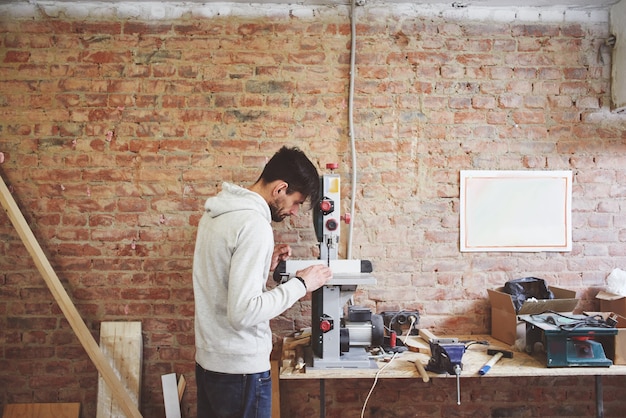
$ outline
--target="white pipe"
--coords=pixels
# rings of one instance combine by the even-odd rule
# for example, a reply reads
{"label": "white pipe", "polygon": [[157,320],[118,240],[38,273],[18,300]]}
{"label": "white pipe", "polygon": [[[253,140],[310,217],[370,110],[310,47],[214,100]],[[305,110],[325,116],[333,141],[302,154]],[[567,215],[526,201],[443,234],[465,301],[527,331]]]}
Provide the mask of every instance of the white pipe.
{"label": "white pipe", "polygon": [[350,63],[350,77],[348,105],[349,132],[351,147],[352,162],[351,199],[350,213],[351,219],[349,225],[347,245],[347,259],[352,259],[352,244],[356,193],[357,169],[356,152],[353,115],[354,101],[354,85],[356,69],[355,63],[356,53],[356,25],[355,16],[356,0],[352,0],[351,5],[351,40]]}

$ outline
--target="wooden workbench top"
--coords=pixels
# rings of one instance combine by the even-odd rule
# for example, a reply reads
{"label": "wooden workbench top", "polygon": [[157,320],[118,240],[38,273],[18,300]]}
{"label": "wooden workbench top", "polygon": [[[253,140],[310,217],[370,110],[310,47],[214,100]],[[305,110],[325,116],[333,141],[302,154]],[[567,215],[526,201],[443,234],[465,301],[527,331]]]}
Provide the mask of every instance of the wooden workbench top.
{"label": "wooden workbench top", "polygon": [[[473,344],[468,347],[462,358],[463,369],[460,377],[485,377],[562,376],[603,375],[626,375],[626,365],[615,365],[608,367],[570,367],[550,368],[546,367],[546,357],[544,353],[530,355],[524,352],[515,351],[512,359],[502,358],[483,376],[478,375],[479,369],[492,357],[486,353],[488,348],[493,348],[513,351],[511,347],[509,347],[487,335],[459,336],[459,341],[488,341],[490,345]],[[430,359],[430,354],[419,352],[407,351],[395,356],[391,362],[376,361],[378,368],[366,369],[323,369],[305,368],[299,372],[292,367],[281,367],[280,379],[330,379],[361,378],[374,378],[379,370],[385,367],[378,378],[421,378],[413,362],[420,361],[425,367]],[[410,337],[406,344],[422,347],[428,346],[420,337]],[[452,375],[427,372],[431,378],[457,378]]]}

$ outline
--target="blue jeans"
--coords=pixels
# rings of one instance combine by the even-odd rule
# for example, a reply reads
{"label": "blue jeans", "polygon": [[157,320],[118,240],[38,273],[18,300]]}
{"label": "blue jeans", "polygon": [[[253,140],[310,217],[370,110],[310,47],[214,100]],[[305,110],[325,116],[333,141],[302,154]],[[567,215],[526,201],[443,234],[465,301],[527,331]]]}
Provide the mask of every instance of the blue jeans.
{"label": "blue jeans", "polygon": [[196,364],[197,399],[197,418],[271,418],[272,387],[270,371],[253,374],[227,374],[208,371]]}

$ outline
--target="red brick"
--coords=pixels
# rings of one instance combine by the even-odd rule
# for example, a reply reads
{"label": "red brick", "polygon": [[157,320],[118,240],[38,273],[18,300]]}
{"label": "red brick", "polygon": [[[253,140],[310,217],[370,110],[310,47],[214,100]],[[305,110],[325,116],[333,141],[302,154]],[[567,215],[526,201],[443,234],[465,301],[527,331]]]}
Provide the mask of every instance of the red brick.
{"label": "red brick", "polygon": [[135,22],[131,21],[129,22],[125,22],[123,26],[123,32],[126,34],[139,34],[144,35],[165,34],[169,32],[173,27],[169,24],[164,24],[156,22],[155,23],[149,22]]}
{"label": "red brick", "polygon": [[135,300],[166,300],[170,298],[170,291],[167,289],[125,289],[127,290],[122,290],[120,295],[122,299]]}
{"label": "red brick", "polygon": [[20,63],[28,62],[31,55],[32,54],[28,51],[22,51],[15,50],[11,51],[7,51],[4,58],[3,62],[8,63],[13,63],[22,62]]}
{"label": "red brick", "polygon": [[558,26],[553,25],[539,24],[527,24],[513,27],[512,33],[515,37],[515,35],[529,36],[551,37],[555,37],[559,35],[559,30]]}
{"label": "red brick", "polygon": [[158,77],[165,78],[173,77],[176,73],[177,72],[177,68],[173,65],[162,65],[158,66],[154,66],[152,69],[152,73],[154,77]]}
{"label": "red brick", "polygon": [[5,350],[5,358],[13,360],[23,359],[30,360],[44,359],[53,357],[54,353],[54,349],[50,347],[22,347],[7,347]]}
{"label": "red brick", "polygon": [[517,111],[513,113],[513,119],[515,123],[522,124],[539,124],[545,122],[545,113],[542,109],[542,111],[537,111],[533,112],[529,111]]}
{"label": "red brick", "polygon": [[588,74],[588,70],[585,68],[564,68],[563,71],[564,77],[567,79],[578,79],[578,80],[586,78]]}
{"label": "red brick", "polygon": [[496,106],[496,99],[493,97],[481,96],[477,96],[472,98],[472,107],[476,108],[477,109],[494,109]]}
{"label": "red brick", "polygon": [[97,64],[114,63],[126,63],[130,62],[131,58],[130,52],[123,51],[117,52],[97,51],[99,52],[88,53],[84,53],[80,58],[81,61]]}
{"label": "red brick", "polygon": [[120,23],[94,22],[84,21],[86,22],[74,22],[72,30],[78,33],[85,33],[106,34],[115,35],[121,33],[121,29],[122,27]]}

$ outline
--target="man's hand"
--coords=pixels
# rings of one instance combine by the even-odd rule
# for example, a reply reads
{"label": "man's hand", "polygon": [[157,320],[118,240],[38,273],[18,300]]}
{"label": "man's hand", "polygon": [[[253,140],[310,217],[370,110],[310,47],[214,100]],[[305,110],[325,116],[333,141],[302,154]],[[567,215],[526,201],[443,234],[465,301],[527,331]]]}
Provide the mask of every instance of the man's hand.
{"label": "man's hand", "polygon": [[296,272],[295,275],[301,277],[305,281],[308,294],[316,290],[321,287],[329,281],[333,276],[332,272],[330,268],[322,264],[318,264],[316,265],[312,265]]}
{"label": "man's hand", "polygon": [[278,266],[279,262],[287,260],[291,255],[292,251],[290,246],[286,244],[278,244],[280,245],[275,245],[272,257],[270,271],[273,271]]}

